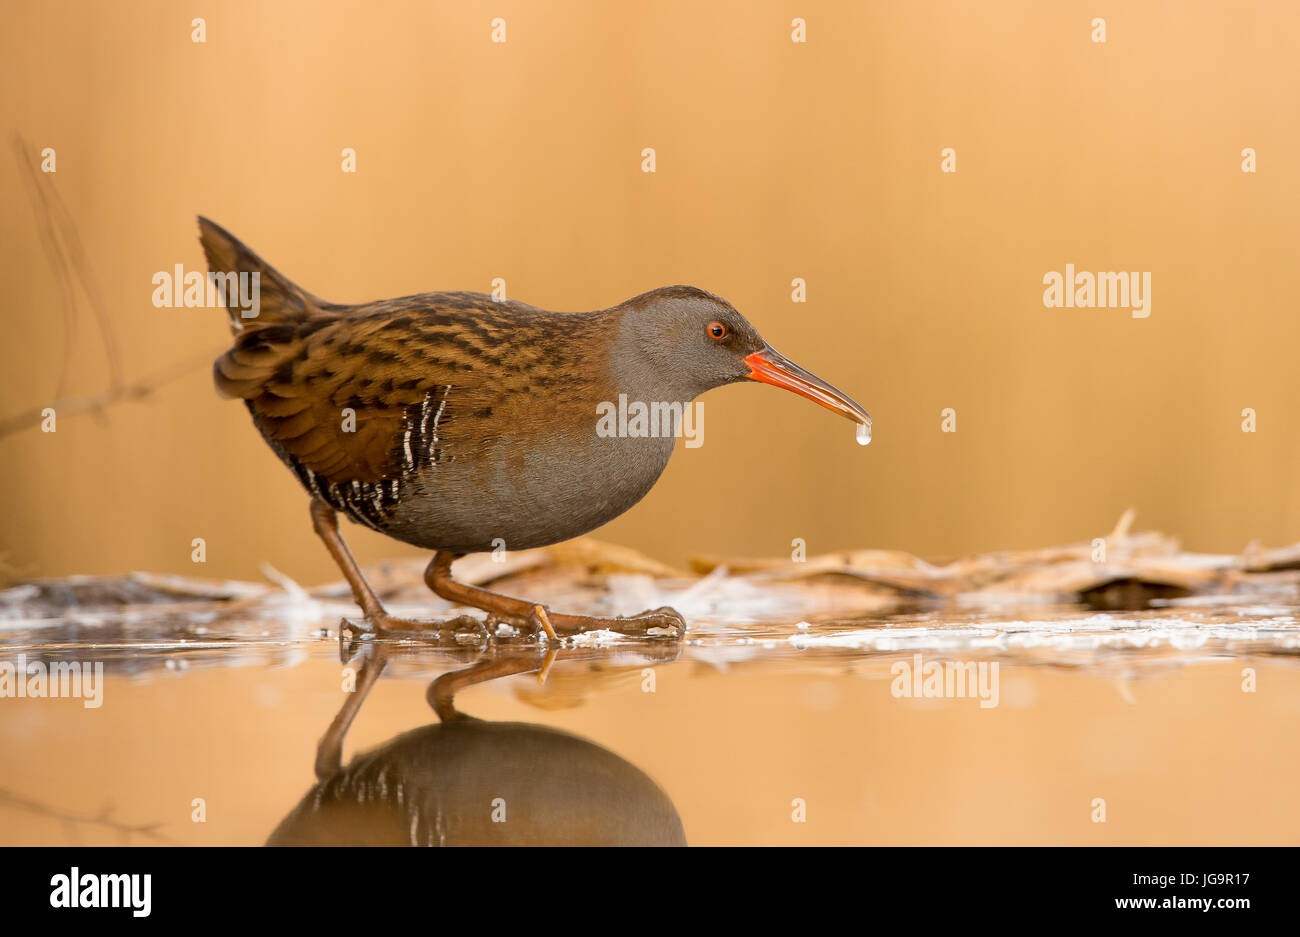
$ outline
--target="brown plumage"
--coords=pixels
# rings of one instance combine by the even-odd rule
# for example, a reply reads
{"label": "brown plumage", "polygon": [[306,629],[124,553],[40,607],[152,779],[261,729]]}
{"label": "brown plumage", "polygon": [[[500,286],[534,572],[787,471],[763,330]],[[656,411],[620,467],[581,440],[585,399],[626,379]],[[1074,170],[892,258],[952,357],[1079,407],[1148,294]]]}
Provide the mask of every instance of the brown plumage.
{"label": "brown plumage", "polygon": [[[380,628],[392,628],[334,529],[333,511],[406,542],[443,552],[430,564],[429,584],[444,597],[485,608],[498,618],[552,632],[552,620],[542,607],[449,583],[450,557],[502,545],[522,550],[577,536],[617,516],[641,498],[658,478],[672,452],[673,438],[609,438],[596,432],[597,407],[626,395],[630,400],[680,402],[683,406],[711,387],[750,378],[787,387],[863,423],[871,418],[852,400],[775,353],[736,309],[706,291],[680,286],[652,291],[605,310],[562,314],[468,292],[437,292],[357,305],[333,304],[300,289],[218,225],[200,218],[201,241],[213,272],[258,274],[261,307],[256,318],[246,319],[232,302],[233,347],[214,363],[218,392],[244,401],[266,440],[312,495],[316,528],[342,567],[370,620]],[[623,624],[627,621],[559,616],[575,630]],[[679,616],[663,609],[653,621],[685,630]]]}
{"label": "brown plumage", "polygon": [[[444,292],[348,308],[295,323],[247,328],[215,366],[216,384],[222,395],[246,399],[260,428],[289,454],[329,483],[389,479],[401,469],[401,430],[430,393],[443,386],[461,387],[457,408],[470,416],[488,417],[522,395],[537,399],[569,396],[580,383],[565,375],[588,363],[572,352],[543,364],[536,351],[560,327],[579,339],[594,330],[590,321],[563,322],[538,310],[526,320],[511,322],[499,305],[474,294]],[[356,431],[345,431],[339,415],[348,408],[356,414]],[[518,312],[521,304],[512,304],[508,311]]]}

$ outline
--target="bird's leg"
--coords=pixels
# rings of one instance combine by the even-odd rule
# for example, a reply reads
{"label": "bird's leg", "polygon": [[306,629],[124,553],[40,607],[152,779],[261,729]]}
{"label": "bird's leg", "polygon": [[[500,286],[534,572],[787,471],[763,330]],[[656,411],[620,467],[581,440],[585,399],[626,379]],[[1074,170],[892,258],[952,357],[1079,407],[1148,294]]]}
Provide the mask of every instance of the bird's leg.
{"label": "bird's leg", "polygon": [[342,572],[371,629],[376,633],[444,630],[449,627],[454,628],[454,623],[425,622],[396,618],[389,615],[369,585],[339,532],[336,511],[321,498],[312,498],[311,513],[314,528]]}
{"label": "bird's leg", "polygon": [[678,638],[685,635],[687,628],[684,618],[672,608],[663,607],[626,618],[606,618],[566,614],[554,612],[539,604],[497,593],[457,581],[451,575],[452,562],[463,555],[446,551],[437,551],[426,570],[424,579],[435,594],[454,603],[478,608],[488,612],[490,616],[526,630],[545,633],[550,640],[597,630],[610,630],[629,635],[646,635],[652,628],[673,628]]}

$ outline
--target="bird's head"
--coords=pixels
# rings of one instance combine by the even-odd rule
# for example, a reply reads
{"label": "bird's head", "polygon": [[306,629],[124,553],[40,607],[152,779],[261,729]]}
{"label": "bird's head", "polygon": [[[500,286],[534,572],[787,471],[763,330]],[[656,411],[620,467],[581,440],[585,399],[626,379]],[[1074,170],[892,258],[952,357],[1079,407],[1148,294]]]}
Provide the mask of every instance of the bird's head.
{"label": "bird's head", "polygon": [[868,412],[843,392],[786,358],[766,343],[745,317],[723,299],[696,287],[676,286],[655,290],[623,303],[620,345],[654,371],[659,386],[678,392],[672,399],[689,400],[711,388],[748,379],[790,390],[856,422],[870,430],[871,418]]}

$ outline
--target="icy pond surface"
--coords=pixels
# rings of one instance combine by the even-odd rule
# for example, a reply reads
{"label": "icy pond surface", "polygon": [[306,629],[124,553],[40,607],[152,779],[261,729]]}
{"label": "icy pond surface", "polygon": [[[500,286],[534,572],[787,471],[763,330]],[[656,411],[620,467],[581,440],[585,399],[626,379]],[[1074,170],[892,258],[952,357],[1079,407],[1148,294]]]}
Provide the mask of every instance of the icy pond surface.
{"label": "icy pond surface", "polygon": [[[552,649],[502,628],[492,640],[469,632],[435,646],[417,637],[373,641],[339,626],[351,603],[287,585],[240,599],[226,591],[178,600],[146,582],[127,599],[95,601],[95,582],[70,583],[67,594],[5,594],[10,611],[1,623],[0,710],[0,840],[9,843],[655,843],[1295,843],[1299,838],[1300,633],[1294,596],[1150,598],[1137,611],[1035,602],[842,613],[758,593],[723,576],[707,577],[674,590],[637,577],[619,584],[617,604],[678,606],[692,624],[684,641],[591,634]],[[52,697],[62,662],[87,675],[79,696]],[[414,596],[397,614],[420,612]]]}

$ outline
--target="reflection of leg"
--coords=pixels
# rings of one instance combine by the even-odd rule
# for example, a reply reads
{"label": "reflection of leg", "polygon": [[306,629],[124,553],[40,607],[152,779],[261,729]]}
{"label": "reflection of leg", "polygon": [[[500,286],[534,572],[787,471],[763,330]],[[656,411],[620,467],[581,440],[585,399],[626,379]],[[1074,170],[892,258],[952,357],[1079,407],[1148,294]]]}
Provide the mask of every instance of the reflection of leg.
{"label": "reflection of leg", "polygon": [[338,772],[341,766],[341,756],[344,739],[350,726],[373,686],[386,666],[387,658],[382,650],[377,650],[373,644],[365,644],[353,661],[362,660],[361,666],[356,676],[356,685],[353,691],[347,695],[343,704],[318,745],[315,769],[317,780],[323,782]]}
{"label": "reflection of leg", "polygon": [[443,723],[474,718],[466,715],[455,708],[454,697],[456,693],[475,684],[498,678],[536,670],[548,671],[557,653],[550,649],[540,663],[535,653],[505,653],[489,654],[468,668],[446,673],[432,681],[427,691],[427,700]]}
{"label": "reflection of leg", "polygon": [[448,601],[481,609],[497,619],[531,632],[544,631],[552,641],[561,635],[571,635],[600,630],[610,630],[631,635],[646,635],[651,628],[674,629],[677,638],[685,636],[686,621],[673,609],[665,607],[626,618],[603,618],[559,613],[547,610],[544,606],[456,581],[451,574],[451,565],[461,554],[438,550],[426,570],[425,579],[431,590]]}

